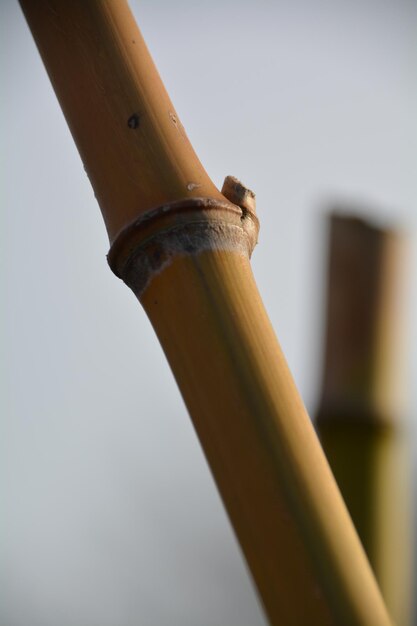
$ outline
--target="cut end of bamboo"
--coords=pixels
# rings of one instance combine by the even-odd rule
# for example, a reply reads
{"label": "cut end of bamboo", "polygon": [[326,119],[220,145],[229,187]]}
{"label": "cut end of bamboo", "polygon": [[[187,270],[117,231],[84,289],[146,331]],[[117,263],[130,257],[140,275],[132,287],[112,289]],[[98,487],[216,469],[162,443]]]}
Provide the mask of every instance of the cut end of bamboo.
{"label": "cut end of bamboo", "polygon": [[404,237],[390,228],[379,228],[359,218],[349,215],[333,214],[330,221],[330,247],[328,278],[326,356],[321,406],[316,421],[323,447],[382,590],[383,595],[396,624],[403,626],[410,624],[411,609],[412,571],[410,560],[410,523],[407,453],[405,442],[405,420],[397,420],[405,414],[402,397],[399,340],[403,332],[401,316]]}
{"label": "cut end of bamboo", "polygon": [[330,218],[330,235],[328,281],[326,341],[322,393],[318,419],[352,418],[390,421],[402,411],[398,342],[401,337],[401,265],[404,242],[400,233],[392,229],[378,227],[360,218],[351,215],[335,213]]}

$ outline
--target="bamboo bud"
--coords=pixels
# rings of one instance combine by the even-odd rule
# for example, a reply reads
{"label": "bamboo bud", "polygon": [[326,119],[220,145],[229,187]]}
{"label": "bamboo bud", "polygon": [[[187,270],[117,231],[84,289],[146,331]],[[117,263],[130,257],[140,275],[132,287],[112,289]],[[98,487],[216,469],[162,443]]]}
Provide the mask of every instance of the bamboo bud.
{"label": "bamboo bud", "polygon": [[238,193],[233,203],[217,190],[203,170],[184,133],[124,0],[22,0],[22,5],[100,202],[112,245],[108,259],[113,270],[132,288],[147,312],[167,356],[190,413],[271,623],[277,625],[389,626],[390,622],[380,593],[265,312],[250,269],[249,257],[257,238],[258,222],[253,210],[253,195],[226,184],[225,194]]}
{"label": "bamboo bud", "polygon": [[404,243],[400,235],[390,230],[377,228],[357,218],[336,214],[331,219],[327,314],[327,332],[322,397],[317,419],[317,427],[327,456],[373,568],[388,606],[397,624],[403,626],[411,623],[410,514],[407,495],[406,465],[407,451],[404,439],[404,426],[401,421],[402,412],[401,367],[399,361],[401,290],[401,265]]}

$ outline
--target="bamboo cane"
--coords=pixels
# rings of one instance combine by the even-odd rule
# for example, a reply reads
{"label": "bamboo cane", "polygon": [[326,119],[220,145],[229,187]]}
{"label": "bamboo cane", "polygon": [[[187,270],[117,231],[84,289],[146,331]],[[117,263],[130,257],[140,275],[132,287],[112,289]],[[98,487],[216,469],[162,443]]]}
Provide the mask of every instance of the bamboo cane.
{"label": "bamboo cane", "polygon": [[114,272],[130,285],[147,312],[167,356],[190,413],[271,624],[299,625],[384,626],[391,624],[380,593],[262,305],[249,265],[249,256],[256,241],[258,222],[253,210],[254,195],[232,178],[227,181],[222,195],[211,182],[194,153],[163,86],[125,0],[22,0],[21,4],[66,117],[98,199],[112,244],[108,259]]}
{"label": "bamboo cane", "polygon": [[407,448],[405,444],[401,384],[401,367],[398,347],[401,342],[401,275],[404,246],[403,238],[395,231],[375,227],[360,219],[336,213],[331,219],[327,312],[327,333],[322,397],[317,419],[317,426],[326,454],[381,587],[385,600],[397,624],[403,626],[411,624],[411,604],[410,517],[407,474]]}

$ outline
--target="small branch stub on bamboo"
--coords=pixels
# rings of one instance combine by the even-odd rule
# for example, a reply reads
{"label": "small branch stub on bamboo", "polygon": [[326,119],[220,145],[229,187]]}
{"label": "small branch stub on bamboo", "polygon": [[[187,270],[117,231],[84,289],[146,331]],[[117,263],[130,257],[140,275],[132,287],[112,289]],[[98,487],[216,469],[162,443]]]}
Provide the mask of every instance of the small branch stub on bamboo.
{"label": "small branch stub on bamboo", "polygon": [[233,203],[239,206],[244,210],[256,214],[256,202],[255,193],[246,187],[235,177],[230,175],[225,178],[222,189],[222,194]]}

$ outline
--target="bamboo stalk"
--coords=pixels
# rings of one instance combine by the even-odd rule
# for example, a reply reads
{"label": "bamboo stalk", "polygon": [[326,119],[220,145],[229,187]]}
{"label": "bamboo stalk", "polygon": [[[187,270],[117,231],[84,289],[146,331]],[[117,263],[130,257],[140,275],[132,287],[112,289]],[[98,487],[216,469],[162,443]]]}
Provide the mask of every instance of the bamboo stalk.
{"label": "bamboo stalk", "polygon": [[125,0],[22,0],[21,5],[49,75],[100,206],[111,242],[126,225],[148,210],[165,203],[186,198],[210,197],[225,200],[207,175],[187,138],[178,116],[168,96],[133,17]]}
{"label": "bamboo stalk", "polygon": [[232,178],[227,180],[223,195],[214,187],[191,148],[127,6],[123,0],[72,0],[21,0],[23,8],[100,203],[112,245],[108,259],[113,270],[133,289],[149,316],[174,372],[271,623],[288,625],[387,626],[390,622],[382,598],[265,312],[250,269],[249,258],[257,238],[258,222],[253,210],[254,195]]}
{"label": "bamboo stalk", "polygon": [[317,426],[324,449],[381,587],[382,592],[396,623],[402,626],[411,624],[411,600],[410,517],[407,474],[407,448],[405,444],[402,401],[400,352],[398,348],[401,343],[401,275],[404,244],[402,237],[394,231],[375,227],[360,219],[335,213],[331,219],[327,314],[327,335],[322,397],[317,419]]}

